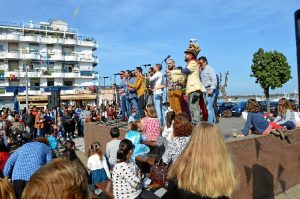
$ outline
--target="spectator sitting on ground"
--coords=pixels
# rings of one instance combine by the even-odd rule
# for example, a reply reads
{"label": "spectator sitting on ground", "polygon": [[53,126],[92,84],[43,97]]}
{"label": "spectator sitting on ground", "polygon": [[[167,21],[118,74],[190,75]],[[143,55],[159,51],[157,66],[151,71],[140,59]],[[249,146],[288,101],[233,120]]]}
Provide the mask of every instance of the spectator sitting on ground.
{"label": "spectator sitting on ground", "polygon": [[155,109],[153,105],[147,105],[145,109],[145,113],[146,117],[142,119],[142,130],[144,134],[143,136],[142,134],[142,140],[151,141],[157,141],[157,139],[160,135],[160,125]]}
{"label": "spectator sitting on ground", "polygon": [[17,198],[21,198],[23,190],[31,175],[41,167],[52,160],[52,156],[51,149],[48,145],[49,145],[47,138],[39,138],[34,142],[26,143],[21,147],[14,152],[7,161],[5,165],[3,173],[7,179],[12,171],[12,180],[14,188]]}
{"label": "spectator sitting on ground", "polygon": [[285,127],[289,130],[297,128],[296,127],[295,115],[292,107],[289,101],[285,98],[281,98],[279,101],[278,106],[278,114],[274,121],[276,123],[281,126]]}
{"label": "spectator sitting on ground", "polygon": [[128,122],[128,129],[129,131],[125,134],[125,138],[129,140],[133,143],[134,147],[134,149],[133,153],[131,157],[131,161],[135,162],[135,157],[141,155],[148,153],[149,153],[150,150],[149,147],[143,144],[141,144],[142,138],[141,139],[141,134],[137,131],[138,129],[138,125],[136,121],[134,120],[133,116],[130,116]]}
{"label": "spectator sitting on ground", "polygon": [[111,178],[111,176],[106,159],[104,156],[102,149],[102,147],[99,142],[94,142],[91,146],[90,145],[88,157],[89,156],[87,163],[87,167],[91,172],[90,174],[91,184],[96,185],[96,184],[109,179]]}
{"label": "spectator sitting on ground", "polygon": [[157,199],[158,197],[151,192],[147,190],[142,191],[141,184],[141,179],[140,170],[131,162],[129,161],[134,149],[134,146],[130,140],[125,139],[120,142],[120,146],[117,155],[117,164],[114,166],[112,175],[113,183],[113,192],[114,198],[118,199],[123,198],[146,198]]}
{"label": "spectator sitting on ground", "polygon": [[[235,135],[232,136],[242,137],[247,136],[251,130],[254,130],[256,133],[266,135],[271,133],[272,129],[277,129],[282,127],[279,126],[272,122],[269,122],[265,119],[260,107],[259,103],[254,99],[249,99],[247,103],[246,109],[247,115],[245,125],[243,130],[242,131],[243,134]],[[252,129],[251,127],[252,125]]]}
{"label": "spectator sitting on ground", "polygon": [[175,116],[175,112],[173,111],[168,111],[166,114],[166,125],[162,133],[162,136],[159,137],[157,141],[157,146],[162,146],[166,148],[168,144],[173,138],[173,125]]}
{"label": "spectator sitting on ground", "polygon": [[15,195],[13,187],[11,182],[10,182],[6,179],[1,179],[0,177],[0,198],[3,199],[15,199]]}
{"label": "spectator sitting on ground", "polygon": [[109,141],[106,145],[106,156],[108,159],[108,161],[110,168],[114,168],[113,167],[116,163],[117,162],[116,158],[118,149],[119,149],[119,145],[121,140],[119,140],[120,135],[119,128],[117,127],[113,127],[110,129],[110,133],[111,141]]}
{"label": "spectator sitting on ground", "polygon": [[179,114],[175,116],[173,127],[174,128],[173,133],[173,138],[168,144],[164,153],[162,157],[162,161],[166,164],[174,163],[177,158],[182,152],[185,148],[190,139],[190,135],[191,135],[193,129],[192,125],[189,121],[189,116],[185,113],[179,113]]}
{"label": "spectator sitting on ground", "polygon": [[296,102],[290,102],[292,109],[294,112],[295,116],[296,128],[299,128],[300,126],[300,115],[299,110],[296,104],[294,103]]}
{"label": "spectator sitting on ground", "polygon": [[169,169],[168,176],[169,181],[167,194],[170,199],[176,198],[211,199],[211,198],[218,199],[223,199],[230,198],[237,187],[237,177],[233,163],[231,159],[230,154],[220,130],[215,125],[208,123],[202,123],[194,128],[190,141],[186,147],[186,148]]}
{"label": "spectator sitting on ground", "polygon": [[88,199],[88,186],[87,177],[85,172],[81,165],[76,162],[74,162],[59,158],[57,158],[50,163],[42,167],[36,172],[32,176],[26,186],[22,195],[22,199],[31,199],[35,198],[42,199],[54,198],[65,199]]}

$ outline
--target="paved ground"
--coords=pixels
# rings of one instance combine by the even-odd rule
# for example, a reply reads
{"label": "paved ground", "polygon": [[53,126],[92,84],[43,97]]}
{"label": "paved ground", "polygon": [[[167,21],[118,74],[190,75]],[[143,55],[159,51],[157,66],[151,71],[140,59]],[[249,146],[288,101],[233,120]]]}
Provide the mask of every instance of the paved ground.
{"label": "paved ground", "polygon": [[[233,131],[237,131],[239,134],[243,128],[245,121],[241,118],[222,118],[218,124],[217,125],[221,130],[223,134],[226,141],[228,141],[240,139],[246,139],[257,136],[258,135],[250,135],[246,137],[248,138],[233,138],[232,135]],[[300,197],[300,184],[297,185],[289,189],[285,192],[275,196],[275,199],[299,199]],[[77,154],[79,158],[83,163],[85,166],[87,162],[87,158],[84,152],[85,148],[84,147],[84,139],[82,138],[76,138],[72,140],[75,142],[77,150]]]}

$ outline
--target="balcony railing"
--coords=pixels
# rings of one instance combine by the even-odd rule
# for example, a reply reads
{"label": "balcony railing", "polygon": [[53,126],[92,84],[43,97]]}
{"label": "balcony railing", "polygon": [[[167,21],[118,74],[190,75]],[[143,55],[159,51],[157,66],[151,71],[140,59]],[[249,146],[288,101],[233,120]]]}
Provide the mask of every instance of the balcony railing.
{"label": "balcony railing", "polygon": [[98,45],[95,39],[91,37],[80,36],[72,38],[64,38],[58,35],[54,35],[44,36],[37,34],[24,34],[26,35],[11,33],[7,34],[0,34],[0,40],[7,41],[20,41],[37,43],[56,44],[75,45],[92,47],[94,51],[94,49],[98,48]]}

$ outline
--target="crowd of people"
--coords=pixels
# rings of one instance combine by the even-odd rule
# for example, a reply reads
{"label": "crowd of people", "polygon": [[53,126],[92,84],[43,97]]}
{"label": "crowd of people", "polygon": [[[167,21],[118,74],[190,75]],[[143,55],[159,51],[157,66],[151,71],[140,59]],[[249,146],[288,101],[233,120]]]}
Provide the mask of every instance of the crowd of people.
{"label": "crowd of people", "polygon": [[[229,150],[219,129],[216,125],[216,114],[215,105],[218,94],[218,77],[213,68],[209,66],[206,57],[197,58],[200,48],[196,43],[190,43],[185,55],[187,64],[186,68],[175,67],[175,62],[172,58],[167,60],[168,69],[162,75],[162,64],[156,64],[153,68],[149,68],[149,76],[143,75],[142,68],[136,67],[134,78],[129,70],[120,72],[121,84],[117,87],[121,95],[121,118],[128,121],[128,130],[124,139],[120,140],[120,132],[118,127],[111,127],[110,132],[111,140],[106,144],[97,139],[89,146],[87,155],[88,159],[85,166],[78,158],[75,144],[72,140],[77,130],[77,136],[84,136],[84,129],[86,122],[105,121],[108,116],[117,117],[115,107],[102,105],[98,108],[93,106],[74,107],[70,106],[57,107],[50,110],[31,107],[18,113],[6,108],[2,108],[1,115],[2,127],[0,145],[0,198],[16,199],[45,198],[81,199],[96,198],[106,198],[105,193],[98,189],[97,184],[108,181],[112,182],[114,198],[150,199],[163,198],[177,199],[196,198],[204,199],[213,198],[221,199],[230,198],[238,186],[239,179]],[[300,116],[295,111],[295,107],[288,100],[283,98],[279,101],[278,114],[274,120],[270,116],[262,113],[259,104],[251,98],[247,104],[244,128],[239,136],[246,136],[251,132],[262,134],[269,134],[274,130],[295,129]],[[167,193],[161,195],[148,188],[150,177],[136,162],[136,157],[150,153],[156,157],[155,164],[166,166],[169,170],[165,173],[167,181],[163,186]],[[18,149],[11,149],[12,143],[17,137],[23,140]],[[189,99],[187,103],[183,100],[186,95]],[[202,120],[200,114],[199,107],[202,109]],[[59,145],[64,146],[59,151]]]}

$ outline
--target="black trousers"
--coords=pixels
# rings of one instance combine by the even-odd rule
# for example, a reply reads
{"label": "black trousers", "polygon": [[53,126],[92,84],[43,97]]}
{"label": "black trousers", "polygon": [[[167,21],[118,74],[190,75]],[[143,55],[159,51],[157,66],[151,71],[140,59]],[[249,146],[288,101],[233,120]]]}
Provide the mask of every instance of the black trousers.
{"label": "black trousers", "polygon": [[140,117],[140,118],[144,118],[145,116],[144,109],[145,107],[146,97],[145,95],[147,94],[144,94],[138,97],[138,105],[139,111],[138,109]]}
{"label": "black trousers", "polygon": [[24,189],[27,182],[28,181],[22,180],[14,180],[13,183],[13,185],[16,196],[17,199],[21,199],[22,197],[22,193]]}
{"label": "black trousers", "polygon": [[160,198],[150,191],[148,190],[143,190],[138,197],[134,198],[137,199],[160,199]]}

